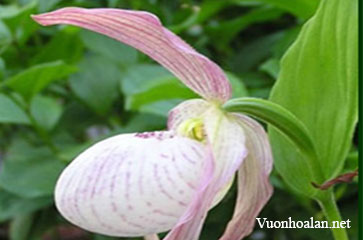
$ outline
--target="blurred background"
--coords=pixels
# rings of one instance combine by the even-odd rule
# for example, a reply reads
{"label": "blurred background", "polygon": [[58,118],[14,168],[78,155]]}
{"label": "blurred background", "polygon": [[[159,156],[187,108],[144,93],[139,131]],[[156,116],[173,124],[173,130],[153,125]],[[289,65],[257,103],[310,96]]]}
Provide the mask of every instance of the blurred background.
{"label": "blurred background", "polygon": [[[181,84],[171,74],[144,55],[131,48],[106,37],[70,26],[41,27],[31,20],[30,15],[68,6],[97,7],[110,7],[149,11],[159,16],[164,25],[183,38],[200,52],[217,62],[226,72],[233,86],[233,97],[249,96],[267,98],[279,72],[279,60],[297,36],[303,23],[311,17],[319,4],[319,0],[199,0],[17,0],[0,0],[0,240],[106,240],[117,239],[92,234],[70,225],[57,212],[53,204],[53,191],[56,180],[63,168],[79,153],[96,141],[120,133],[166,129],[167,112],[182,100],[198,97]],[[271,220],[286,220],[290,217],[295,220],[324,220],[322,212],[313,201],[297,195],[285,184],[277,173],[273,172],[271,180],[275,188],[275,193],[260,215]],[[250,240],[279,240],[332,239],[329,229],[261,229],[257,224]],[[202,240],[218,239],[232,215],[236,194],[233,189],[222,202],[211,211],[203,229]],[[344,219],[351,219],[352,226],[348,231],[352,240],[357,239],[358,203],[357,182],[336,186],[336,196]],[[357,169],[357,151],[353,149],[346,162],[345,172]]]}

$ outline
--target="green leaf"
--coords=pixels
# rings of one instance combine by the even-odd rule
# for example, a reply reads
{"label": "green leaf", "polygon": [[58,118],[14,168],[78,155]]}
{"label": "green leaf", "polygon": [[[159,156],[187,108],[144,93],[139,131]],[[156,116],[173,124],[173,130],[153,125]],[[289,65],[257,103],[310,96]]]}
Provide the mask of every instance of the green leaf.
{"label": "green leaf", "polygon": [[279,60],[275,58],[271,58],[265,62],[260,66],[260,70],[265,72],[275,79],[279,78],[278,77],[279,71],[280,69],[279,64]]}
{"label": "green leaf", "polygon": [[10,18],[16,16],[19,12],[19,7],[16,5],[0,5],[0,17],[1,19],[6,18]]}
{"label": "green leaf", "polygon": [[202,2],[198,16],[198,23],[201,23],[209,19],[217,13],[224,8],[229,5],[228,1],[212,0],[206,0]]}
{"label": "green leaf", "polygon": [[0,53],[4,52],[9,45],[11,44],[12,40],[12,36],[10,31],[8,27],[0,20]]}
{"label": "green leaf", "polygon": [[[351,145],[352,135],[357,121],[358,73],[358,54],[357,0],[323,0],[315,16],[306,23],[296,41],[282,59],[280,76],[274,88],[270,99],[288,109],[303,122],[311,134],[318,150],[318,162],[324,174],[324,180],[331,179],[339,173],[343,165]],[[305,158],[279,133],[270,128],[270,135],[275,157],[275,166],[288,184],[300,193],[310,196],[313,191],[311,182],[316,180],[312,173],[314,166],[308,164]]]}
{"label": "green leaf", "polygon": [[359,166],[359,154],[357,150],[354,151],[349,153],[346,159],[344,170],[343,172],[351,172],[357,170]]}
{"label": "green leaf", "polygon": [[0,188],[0,222],[3,222],[16,216],[22,214],[27,214],[49,205],[53,202],[53,197],[31,198],[22,198],[6,191]]}
{"label": "green leaf", "polygon": [[5,123],[26,124],[30,124],[30,121],[25,112],[10,98],[4,94],[0,94],[0,123]]}
{"label": "green leaf", "polygon": [[39,5],[38,8],[39,12],[45,12],[50,10],[54,8],[54,6],[58,4],[58,3],[62,1],[60,0],[37,0],[39,1]]}
{"label": "green leaf", "polygon": [[[274,6],[289,12],[299,17],[303,18],[307,18],[312,16],[317,8],[320,0],[296,0],[292,1],[282,0],[255,0],[253,1],[258,2],[270,4]],[[232,0],[232,2],[238,3],[242,3],[252,1],[250,0]]]}
{"label": "green leaf", "polygon": [[29,233],[30,235],[32,225],[35,219],[34,220],[34,215],[30,214],[23,214],[18,216],[11,221],[10,226],[9,232],[10,240],[25,240],[29,239]]}
{"label": "green leaf", "polygon": [[[199,96],[184,85],[174,76],[161,66],[149,64],[140,64],[128,68],[122,80],[121,87],[126,97],[126,109],[140,111],[146,113],[151,113],[162,116],[166,116],[169,111],[178,104],[185,100],[193,98],[200,98]],[[231,83],[234,97],[238,97],[247,96],[248,94],[242,80],[232,73],[226,73],[227,76]]]}
{"label": "green leaf", "polygon": [[[252,116],[266,123],[272,125],[276,129],[287,137],[304,155],[308,156],[312,159],[316,158],[316,150],[311,136],[309,132],[301,121],[297,118],[289,111],[279,105],[269,101],[261,99],[253,98],[239,98],[230,100],[223,105],[223,108],[229,112],[236,112]],[[315,165],[314,160],[310,163]]]}
{"label": "green leaf", "polygon": [[244,73],[248,72],[253,71],[254,68],[259,66],[264,60],[270,56],[272,51],[271,46],[273,46],[284,36],[284,32],[280,32],[276,33],[270,34],[259,38],[255,39],[250,43],[246,44],[228,60],[229,64],[231,68],[234,73]]}
{"label": "green leaf", "polygon": [[232,87],[232,97],[235,98],[242,97],[246,97],[249,95],[245,85],[242,79],[241,79],[236,75],[232,73],[228,72],[226,72],[226,75]]}
{"label": "green leaf", "polygon": [[62,105],[55,99],[48,97],[38,95],[33,98],[30,107],[31,116],[32,115],[39,126],[48,131],[54,128],[54,127],[58,121],[62,113],[63,109],[62,110]]}
{"label": "green leaf", "polygon": [[34,57],[31,62],[33,64],[37,64],[41,63],[54,61],[58,60],[62,60],[67,63],[74,63],[78,61],[82,57],[83,51],[83,44],[79,36],[79,29],[72,27],[68,26],[57,32],[46,45],[40,47],[41,48]]}
{"label": "green leaf", "polygon": [[21,140],[14,142],[11,147],[4,160],[0,175],[0,186],[7,191],[24,198],[35,198],[39,197],[52,196],[57,178],[65,166],[65,164],[56,159],[56,158],[48,149],[43,147],[39,148],[34,148],[27,143]]}
{"label": "green leaf", "polygon": [[31,229],[30,236],[28,236],[27,240],[36,240],[55,239],[52,237],[55,237],[53,233],[59,230],[59,225],[63,225],[64,221],[59,215],[58,211],[53,207],[50,208],[42,209],[42,211],[37,212],[36,215],[36,219],[33,224]]}
{"label": "green leaf", "polygon": [[75,67],[66,64],[62,61],[54,61],[56,62],[45,63],[34,66],[23,71],[12,77],[3,83],[23,96],[24,98],[29,99],[41,91],[51,83],[56,80],[58,80],[66,77],[77,70]]}
{"label": "green leaf", "polygon": [[24,44],[37,29],[39,25],[33,21],[30,20],[30,15],[36,12],[37,5],[36,1],[33,1],[26,5],[27,6],[19,7],[16,5],[11,5],[3,7],[0,7],[0,18],[9,28],[11,32],[13,37],[16,41],[17,44],[22,45]]}
{"label": "green leaf", "polygon": [[164,117],[167,117],[169,111],[179,104],[186,100],[184,99],[178,99],[172,98],[174,99],[163,100],[152,102],[141,106],[138,110],[139,112],[152,114]]}
{"label": "green leaf", "polygon": [[[140,65],[136,65],[128,68],[121,82],[121,87],[126,97],[126,109],[131,110],[138,110],[148,104],[160,101],[171,100],[173,103],[175,99],[185,99],[198,97],[195,93],[185,86],[175,77],[165,69],[160,66],[148,64],[144,64]],[[164,105],[162,112],[166,110]],[[170,107],[170,104],[166,105]]]}
{"label": "green leaf", "polygon": [[121,73],[117,66],[112,62],[106,58],[92,55],[84,59],[79,65],[79,73],[75,74],[70,77],[70,85],[73,92],[89,107],[98,114],[103,115],[110,111],[112,105],[119,95],[119,81]]}
{"label": "green leaf", "polygon": [[272,49],[273,57],[273,58],[278,59],[280,60],[285,53],[288,49],[293,43],[296,39],[299,33],[300,33],[301,27],[302,26],[298,25],[291,28],[287,29],[283,31],[282,32],[281,38],[275,43],[274,44]]}
{"label": "green leaf", "polygon": [[[123,133],[151,131],[165,129],[166,125],[166,121],[165,117],[160,116],[153,114],[145,114],[141,113],[133,116],[129,120],[126,124],[126,125],[110,133],[110,135],[123,134]],[[144,120],[147,119],[147,121]]]}
{"label": "green leaf", "polygon": [[0,83],[1,81],[4,77],[5,71],[6,71],[5,67],[5,63],[3,59],[1,57],[0,60]]}
{"label": "green leaf", "polygon": [[138,92],[127,98],[126,107],[128,109],[135,110],[139,109],[143,105],[148,104],[152,102],[168,99],[173,99],[177,98],[186,99],[190,98],[197,97],[197,95],[187,88],[176,82],[170,80],[175,78],[171,77],[170,79],[166,78],[153,79],[153,84],[159,84],[155,86],[149,86],[150,88],[142,92]]}
{"label": "green leaf", "polygon": [[248,13],[229,21],[222,22],[215,26],[208,28],[217,40],[215,44],[221,45],[225,45],[229,43],[237,34],[249,26],[258,23],[266,21],[270,21],[280,17],[284,13],[280,10],[275,8],[267,7],[263,7],[254,9],[249,12]]}
{"label": "green leaf", "polygon": [[118,41],[105,36],[100,34],[85,30],[81,30],[81,37],[86,47],[93,51],[118,63],[126,65],[128,64],[135,63],[137,59],[137,51],[133,48],[124,44],[123,44]]}

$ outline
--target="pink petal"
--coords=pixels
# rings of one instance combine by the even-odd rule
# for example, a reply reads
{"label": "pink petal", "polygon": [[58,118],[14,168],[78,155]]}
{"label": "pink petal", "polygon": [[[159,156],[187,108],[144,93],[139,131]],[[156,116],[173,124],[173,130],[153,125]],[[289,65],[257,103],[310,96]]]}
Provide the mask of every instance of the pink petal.
{"label": "pink petal", "polygon": [[[218,195],[223,189],[232,179],[236,171],[237,171],[246,155],[245,141],[244,132],[240,125],[233,116],[225,114],[221,110],[211,106],[202,116],[205,128],[205,132],[207,136],[207,140],[213,152],[214,160],[214,169],[213,176],[206,188],[200,192],[190,205],[185,215],[192,216],[186,220],[182,217],[178,224],[167,236],[164,240],[197,240],[199,236],[208,211],[213,205],[213,203]],[[178,125],[172,125],[177,129]]]}
{"label": "pink petal", "polygon": [[237,202],[232,220],[230,221],[224,234],[219,240],[239,240],[251,233],[256,222],[256,218],[264,205],[265,205],[271,196],[273,191],[272,187],[269,181],[269,177],[272,167],[273,160],[270,146],[267,135],[259,123],[243,115],[236,114],[246,134],[246,142],[249,153],[242,165],[239,171],[238,184],[238,193]]}
{"label": "pink petal", "polygon": [[[154,132],[138,134],[124,134],[109,138],[94,145],[78,156],[62,173],[57,183],[55,193],[56,206],[63,216],[71,222],[89,231],[114,236],[144,236],[169,230],[177,223],[199,191],[204,188],[201,184],[206,184],[212,173],[211,160],[206,159],[207,151],[202,143],[187,138],[176,136],[171,132]],[[200,181],[205,178],[206,182]]]}
{"label": "pink petal", "polygon": [[223,102],[229,99],[231,94],[231,90],[230,85],[223,71],[214,63],[204,56],[198,53],[191,47],[177,36],[162,26],[158,18],[151,14],[146,12],[114,9],[93,9],[71,8],[64,8],[53,12],[33,16],[34,20],[43,25],[66,24],[70,24],[91,30],[108,36],[138,49],[158,62],[173,73],[185,84],[203,97],[208,100],[216,100]]}

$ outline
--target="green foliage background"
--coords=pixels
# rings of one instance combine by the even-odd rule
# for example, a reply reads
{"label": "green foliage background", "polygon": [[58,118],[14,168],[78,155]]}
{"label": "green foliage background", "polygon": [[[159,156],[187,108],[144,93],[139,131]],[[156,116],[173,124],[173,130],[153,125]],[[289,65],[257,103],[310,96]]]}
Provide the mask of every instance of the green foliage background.
{"label": "green foliage background", "polygon": [[[12,1],[0,0],[0,209],[0,239],[22,240],[53,239],[90,239],[97,240],[114,239],[84,232],[71,226],[58,214],[53,205],[53,192],[55,181],[62,170],[75,156],[94,142],[119,133],[164,129],[168,111],[183,100],[198,97],[180,83],[175,77],[144,55],[131,48],[106,37],[70,26],[61,26],[46,28],[38,26],[29,15],[68,6],[127,8],[152,12],[160,17],[164,25],[179,35],[199,51],[217,62],[226,72],[233,86],[233,97],[249,96],[268,98],[272,87],[280,74],[280,60],[290,46],[296,39],[303,24],[315,13],[320,0],[297,0],[293,1],[273,0],[112,0],[24,0]],[[295,220],[308,220],[311,216],[318,220],[324,220],[323,214],[315,202],[296,193],[289,183],[284,182],[278,172],[273,172],[271,180],[275,188],[275,193],[260,215],[271,220],[285,220],[290,217]],[[278,240],[333,239],[329,229],[260,229],[258,225],[248,240]],[[350,219],[353,227],[347,230],[351,240],[357,239],[358,223],[357,209],[358,201],[357,184],[356,179],[353,183],[338,185],[334,191],[344,219]],[[217,208],[212,210],[203,229],[202,240],[213,240],[220,236],[232,214],[236,193],[232,190]],[[357,169],[358,157],[354,141],[344,143],[350,150],[344,166],[339,166],[337,174]],[[329,46],[325,50],[328,55],[337,46]],[[287,106],[295,103],[283,103]],[[333,172],[335,168],[325,171]]]}

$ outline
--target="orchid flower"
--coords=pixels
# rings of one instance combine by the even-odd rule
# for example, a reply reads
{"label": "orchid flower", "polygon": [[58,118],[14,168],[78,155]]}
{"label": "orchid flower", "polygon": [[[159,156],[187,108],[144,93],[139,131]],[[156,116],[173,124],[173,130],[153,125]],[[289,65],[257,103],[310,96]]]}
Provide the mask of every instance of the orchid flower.
{"label": "orchid flower", "polygon": [[164,240],[197,240],[209,210],[220,202],[230,188],[234,179],[234,175],[238,170],[238,196],[233,216],[220,240],[239,240],[252,232],[257,215],[273,193],[268,179],[272,166],[272,154],[265,131],[257,122],[244,115],[224,111],[222,105],[231,97],[231,87],[224,73],[218,65],[199,53],[163,26],[157,17],[147,12],[115,9],[85,9],[72,7],[34,16],[35,21],[43,25],[68,24],[77,26],[103,34],[129,45],[146,54],[169,70],[187,86],[203,98],[185,101],[170,111],[168,118],[168,131],[123,134],[111,137],[92,146],[79,155],[61,174],[55,187],[55,200],[57,208],[64,217],[72,223],[92,232],[113,236],[126,237],[149,236],[145,239],[158,239],[156,234],[169,231]]}

